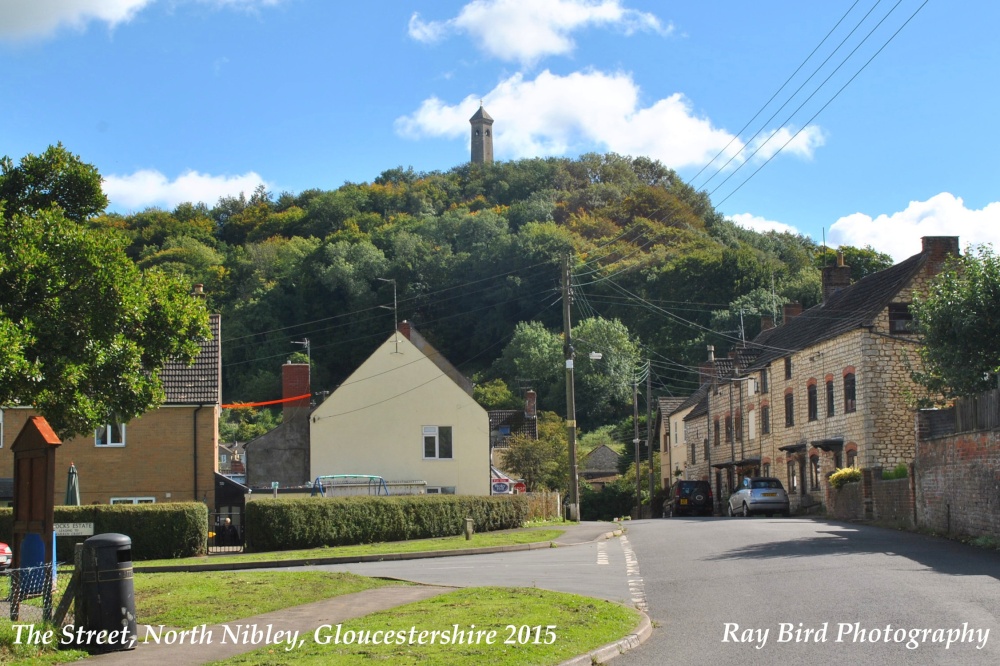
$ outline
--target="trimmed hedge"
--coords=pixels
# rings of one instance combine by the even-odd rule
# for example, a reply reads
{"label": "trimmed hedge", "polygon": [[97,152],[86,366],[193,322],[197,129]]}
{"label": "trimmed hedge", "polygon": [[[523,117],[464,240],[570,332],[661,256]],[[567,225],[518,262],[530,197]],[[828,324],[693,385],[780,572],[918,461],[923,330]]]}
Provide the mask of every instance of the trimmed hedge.
{"label": "trimmed hedge", "polygon": [[[114,505],[58,506],[54,510],[54,523],[94,523],[94,534],[119,533],[132,538],[132,560],[166,559],[202,555],[207,551],[208,513],[206,505],[199,502],[170,503]],[[74,543],[81,543],[89,537],[58,537],[56,561],[73,562]],[[13,517],[12,508],[0,508],[0,540],[11,543]]]}
{"label": "trimmed hedge", "polygon": [[471,496],[422,496],[311,498],[254,500],[246,504],[245,517],[247,548],[258,552],[396,541],[457,535],[463,533],[466,517],[472,517],[475,531],[481,532],[520,527],[528,518],[528,503],[526,498],[513,495],[487,497]]}

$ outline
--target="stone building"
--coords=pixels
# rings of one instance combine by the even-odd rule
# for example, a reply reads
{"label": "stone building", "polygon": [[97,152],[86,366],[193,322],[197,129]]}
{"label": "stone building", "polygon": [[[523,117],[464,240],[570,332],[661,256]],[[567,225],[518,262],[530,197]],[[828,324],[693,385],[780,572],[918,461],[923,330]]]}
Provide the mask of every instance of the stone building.
{"label": "stone building", "polygon": [[482,105],[470,119],[471,129],[471,162],[480,164],[493,162],[493,140],[492,127],[494,120],[485,110]]}
{"label": "stone building", "polygon": [[767,326],[751,343],[706,365],[700,397],[685,420],[685,435],[689,445],[688,477],[711,480],[718,503],[723,504],[741,475],[768,475],[780,477],[790,494],[793,511],[823,505],[827,475],[836,468],[854,465],[864,468],[887,467],[912,462],[914,454],[914,413],[909,401],[916,389],[910,374],[919,362],[909,303],[950,256],[958,255],[958,237],[924,237],[922,252],[851,285],[850,270],[842,261],[823,270],[823,303],[804,311],[798,304],[786,304],[782,326]]}

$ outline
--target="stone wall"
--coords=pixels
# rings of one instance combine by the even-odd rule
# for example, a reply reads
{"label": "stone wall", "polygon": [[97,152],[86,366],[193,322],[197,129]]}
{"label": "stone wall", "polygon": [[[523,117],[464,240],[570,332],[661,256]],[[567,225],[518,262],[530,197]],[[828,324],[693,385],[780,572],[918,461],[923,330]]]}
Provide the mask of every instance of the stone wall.
{"label": "stone wall", "polygon": [[929,439],[918,439],[915,466],[916,471],[916,509],[918,524],[922,527],[948,534],[1000,537],[1000,430],[981,432],[961,433]]}
{"label": "stone wall", "polygon": [[882,469],[877,468],[863,470],[862,481],[858,483],[848,483],[838,490],[827,484],[826,491],[827,516],[839,520],[854,520],[871,519],[898,527],[909,528],[914,527],[914,517],[913,468],[907,478],[887,480],[881,478]]}
{"label": "stone wall", "polygon": [[862,483],[847,483],[839,489],[827,486],[826,504],[828,516],[835,519],[848,521],[853,520],[862,520],[864,516],[864,506],[862,496]]}

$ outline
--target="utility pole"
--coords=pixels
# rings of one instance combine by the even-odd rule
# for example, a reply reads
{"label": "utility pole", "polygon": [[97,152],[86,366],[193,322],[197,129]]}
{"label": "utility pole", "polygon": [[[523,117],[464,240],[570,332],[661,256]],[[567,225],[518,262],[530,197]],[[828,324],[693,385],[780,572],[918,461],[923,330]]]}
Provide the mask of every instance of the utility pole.
{"label": "utility pole", "polygon": [[640,445],[638,419],[638,391],[637,376],[633,375],[633,410],[634,432],[635,469],[636,473],[636,507],[637,513],[636,518],[640,520],[642,516],[641,511],[641,465],[639,443]]}
{"label": "utility pole", "polygon": [[647,359],[647,380],[646,384],[647,394],[647,450],[649,458],[648,470],[649,472],[649,495],[650,517],[653,516],[654,477],[653,452],[653,429],[652,406],[652,395],[651,364],[649,359]]}
{"label": "utility pole", "polygon": [[570,255],[566,254],[562,275],[562,291],[564,334],[564,349],[566,373],[566,421],[569,456],[570,475],[569,484],[569,500],[568,507],[570,520],[580,521],[576,431],[575,406],[574,370],[574,352],[571,331],[571,304],[572,296]]}
{"label": "utility pole", "polygon": [[[399,341],[398,324],[398,313],[397,290],[396,280],[394,279],[376,278],[380,281],[393,284],[393,301],[394,323],[394,337],[395,349],[394,353],[399,353],[398,348]],[[378,306],[381,308],[388,309],[388,306]]]}
{"label": "utility pole", "polygon": [[[705,448],[705,453],[709,485],[711,486],[712,482],[711,474],[712,474],[711,456],[712,442],[712,426],[711,407],[715,384],[715,368],[714,345],[708,345],[707,347],[710,376],[710,381],[707,393],[707,434]],[[716,495],[718,495],[720,490],[717,485],[716,490]]]}

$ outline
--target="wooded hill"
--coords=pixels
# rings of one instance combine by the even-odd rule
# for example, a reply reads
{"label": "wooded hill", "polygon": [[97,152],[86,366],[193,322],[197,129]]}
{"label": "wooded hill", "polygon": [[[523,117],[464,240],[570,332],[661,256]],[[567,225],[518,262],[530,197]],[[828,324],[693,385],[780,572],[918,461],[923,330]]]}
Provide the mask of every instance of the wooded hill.
{"label": "wooded hill", "polygon": [[[705,344],[715,344],[719,354],[758,332],[761,314],[779,313],[785,301],[798,301],[808,308],[820,299],[820,268],[834,256],[801,235],[748,232],[717,214],[706,194],[693,189],[660,163],[644,158],[589,154],[576,159],[548,158],[480,165],[464,164],[444,173],[398,168],[385,171],[372,182],[275,196],[261,189],[248,196],[222,198],[215,206],[184,203],[171,212],[152,209],[129,215],[102,215],[91,223],[123,230],[131,240],[127,253],[143,268],[155,266],[205,286],[211,310],[222,312],[224,400],[249,402],[279,397],[279,368],[307,337],[311,344],[314,391],[333,390],[393,330],[393,287],[397,289],[398,318],[408,320],[454,364],[481,383],[500,377],[513,389],[552,380],[522,374],[532,363],[516,363],[511,355],[533,353],[530,332],[547,333],[558,341],[561,329],[560,272],[565,255],[572,255],[575,324],[589,318],[618,319],[635,347],[629,354],[649,361],[658,394],[688,395],[695,387],[695,368],[706,358]],[[892,264],[889,257],[869,249],[843,248],[855,279]],[[617,337],[580,341],[576,349],[609,352]],[[563,411],[555,389],[540,392],[543,410]],[[540,322],[519,328],[520,351],[508,349],[520,322]],[[610,364],[596,373],[622,374]],[[560,360],[552,371],[561,378]]]}

